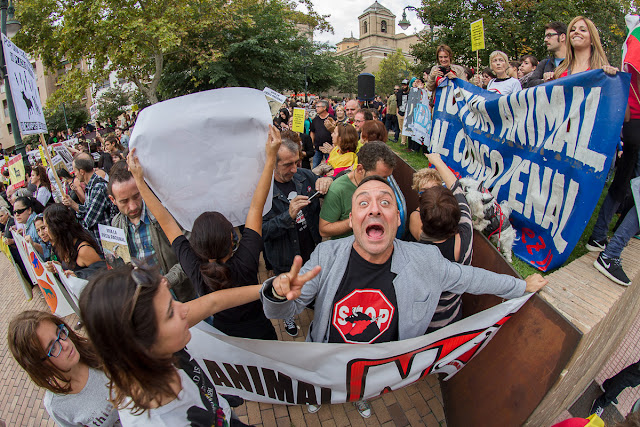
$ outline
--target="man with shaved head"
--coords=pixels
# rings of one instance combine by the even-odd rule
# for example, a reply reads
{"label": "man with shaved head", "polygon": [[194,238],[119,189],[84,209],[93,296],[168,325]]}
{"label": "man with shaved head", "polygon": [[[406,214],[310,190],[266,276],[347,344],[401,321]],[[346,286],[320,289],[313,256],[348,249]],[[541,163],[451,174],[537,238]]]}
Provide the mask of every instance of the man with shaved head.
{"label": "man with shaved head", "polygon": [[359,106],[358,102],[355,100],[349,100],[345,105],[345,112],[348,119],[347,121],[348,123],[353,125],[355,121],[355,116],[356,112],[360,109]]}
{"label": "man with shaved head", "polygon": [[98,224],[111,225],[111,221],[118,211],[114,204],[109,200],[107,189],[107,182],[94,172],[94,159],[88,153],[80,153],[74,158],[73,165],[73,171],[76,177],[82,182],[86,184],[85,193],[85,202],[81,205],[72,200],[68,195],[63,196],[62,203],[76,211],[76,215],[83,227],[90,231],[99,245],[100,243],[100,237],[98,228]]}
{"label": "man with shaved head", "polygon": [[[393,190],[385,179],[375,174],[361,180],[352,197],[349,221],[354,236],[320,243],[304,266],[298,256],[290,271],[270,279],[264,283],[261,293],[265,313],[268,318],[287,318],[300,313],[311,301],[315,300],[314,317],[306,340],[313,342],[367,344],[410,339],[426,333],[442,292],[482,294],[494,294],[504,298],[515,298],[542,288],[548,282],[538,273],[523,280],[477,268],[450,262],[444,258],[435,246],[402,241],[395,238],[401,220]],[[361,415],[366,418],[371,415],[371,409],[365,399],[355,403]]]}

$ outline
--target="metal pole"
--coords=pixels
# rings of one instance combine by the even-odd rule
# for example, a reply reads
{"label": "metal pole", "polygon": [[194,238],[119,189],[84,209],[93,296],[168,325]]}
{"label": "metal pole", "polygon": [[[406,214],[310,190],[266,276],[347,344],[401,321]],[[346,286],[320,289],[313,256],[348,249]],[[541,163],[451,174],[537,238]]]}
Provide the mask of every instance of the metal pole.
{"label": "metal pole", "polygon": [[63,111],[65,122],[66,127],[65,130],[65,134],[69,128],[69,127],[66,114],[65,104],[63,101],[62,105]]}
{"label": "metal pole", "polygon": [[[0,42],[0,64],[1,76],[4,80],[5,90],[12,132],[14,140],[16,152],[26,158],[26,152],[23,142],[21,138],[19,126],[17,121],[13,99],[8,78],[6,74],[6,66],[4,56],[3,46]],[[0,0],[0,31],[6,36],[6,26],[7,18],[8,0]]]}

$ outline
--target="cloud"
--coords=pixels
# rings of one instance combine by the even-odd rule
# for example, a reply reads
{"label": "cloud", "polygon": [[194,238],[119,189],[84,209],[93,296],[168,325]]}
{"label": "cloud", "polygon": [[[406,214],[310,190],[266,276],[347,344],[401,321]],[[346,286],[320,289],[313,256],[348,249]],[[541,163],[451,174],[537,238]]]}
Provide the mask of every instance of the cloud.
{"label": "cloud", "polygon": [[[320,14],[325,15],[331,15],[328,19],[329,23],[334,27],[334,34],[316,32],[314,35],[314,41],[327,42],[334,45],[346,37],[350,37],[352,31],[355,38],[359,38],[358,18],[366,8],[373,4],[374,0],[313,0],[315,10]],[[401,18],[403,8],[408,5],[413,5],[405,0],[383,0],[378,3],[391,10],[396,17],[396,33],[414,34],[416,32],[421,30],[425,27],[414,11],[407,11],[407,18],[413,25],[404,32],[397,24]]]}

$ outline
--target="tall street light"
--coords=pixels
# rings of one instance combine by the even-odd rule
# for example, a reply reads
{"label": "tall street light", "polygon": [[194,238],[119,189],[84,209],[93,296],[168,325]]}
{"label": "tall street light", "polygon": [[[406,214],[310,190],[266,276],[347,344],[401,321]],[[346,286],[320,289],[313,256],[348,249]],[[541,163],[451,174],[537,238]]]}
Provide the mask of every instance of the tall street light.
{"label": "tall street light", "polygon": [[[26,156],[25,148],[21,138],[19,125],[17,121],[13,99],[8,77],[6,73],[6,67],[2,43],[0,43],[0,78],[4,79],[5,90],[12,132],[14,139],[16,153]],[[15,10],[12,3],[7,0],[0,0],[0,31],[5,35],[11,38],[17,34],[21,27],[21,25],[14,17]]]}
{"label": "tall street light", "polygon": [[[398,23],[402,30],[407,30],[411,25],[410,21],[407,19],[406,10],[408,10],[415,11],[419,18],[422,20],[423,24],[426,24],[424,20],[419,13],[419,10],[415,7],[411,6],[407,6],[403,8],[403,12],[401,20]],[[431,24],[429,24],[429,26],[431,42],[433,42],[433,29]]]}

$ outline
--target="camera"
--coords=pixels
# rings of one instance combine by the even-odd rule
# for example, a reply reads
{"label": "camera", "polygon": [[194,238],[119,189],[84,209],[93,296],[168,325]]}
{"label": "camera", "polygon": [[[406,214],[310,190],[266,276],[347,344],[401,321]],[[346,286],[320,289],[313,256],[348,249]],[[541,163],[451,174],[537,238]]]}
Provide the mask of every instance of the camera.
{"label": "camera", "polygon": [[439,66],[439,70],[444,74],[442,75],[446,75],[449,72],[451,71],[450,67]]}

